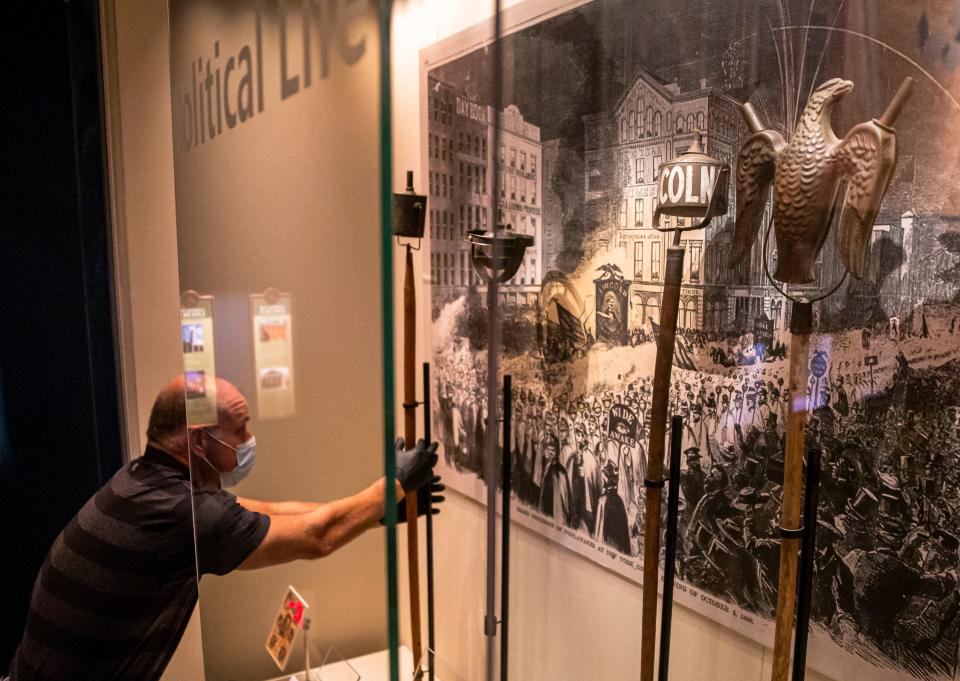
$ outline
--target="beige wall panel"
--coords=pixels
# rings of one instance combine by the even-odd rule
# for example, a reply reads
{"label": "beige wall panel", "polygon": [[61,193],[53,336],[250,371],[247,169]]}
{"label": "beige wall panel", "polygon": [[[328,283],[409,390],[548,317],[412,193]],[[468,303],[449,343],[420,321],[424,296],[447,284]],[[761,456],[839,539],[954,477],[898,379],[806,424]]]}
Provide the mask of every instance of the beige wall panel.
{"label": "beige wall panel", "polygon": [[[216,373],[236,383],[252,401],[252,430],[258,437],[257,463],[250,477],[235,490],[241,496],[267,500],[328,500],[352,494],[382,475],[381,334],[379,216],[378,57],[375,2],[356,1],[324,4],[362,10],[360,16],[346,24],[346,33],[330,34],[328,75],[321,76],[319,33],[311,31],[311,86],[305,87],[300,3],[287,3],[287,77],[300,76],[300,92],[283,99],[279,3],[263,3],[258,49],[255,3],[171,2],[173,92],[179,105],[175,114],[177,218],[181,288],[215,296]],[[313,607],[312,637],[319,647],[335,644],[342,655],[361,654],[386,646],[384,533],[374,530],[327,559],[220,577],[204,576],[201,587],[204,656],[207,681],[267,678],[278,672],[263,648],[274,615],[288,585],[293,585]],[[292,294],[296,416],[270,420],[257,418],[248,296],[270,287]],[[211,138],[206,130],[200,145],[185,145],[183,134],[194,136],[189,115],[184,119],[184,97],[191,98],[193,72],[199,59],[226,82],[226,63],[249,46],[254,62],[254,116],[230,129],[225,106],[219,134]],[[362,48],[355,64],[346,63],[337,41]],[[227,90],[233,113],[242,72],[238,65]],[[287,669],[300,665],[302,651],[298,645]],[[263,109],[257,102],[262,71]]]}

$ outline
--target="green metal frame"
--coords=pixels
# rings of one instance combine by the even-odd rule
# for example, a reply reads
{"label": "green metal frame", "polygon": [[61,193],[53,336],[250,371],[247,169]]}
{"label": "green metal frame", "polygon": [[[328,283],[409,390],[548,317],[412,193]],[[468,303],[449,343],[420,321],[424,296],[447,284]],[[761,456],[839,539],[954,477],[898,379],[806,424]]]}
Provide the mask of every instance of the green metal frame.
{"label": "green metal frame", "polygon": [[394,442],[396,431],[395,411],[394,318],[393,306],[392,157],[390,41],[390,27],[392,0],[380,0],[378,11],[380,79],[380,189],[381,211],[380,219],[381,267],[381,296],[383,321],[382,338],[384,434],[384,468],[386,480],[386,565],[389,663],[391,681],[399,681],[398,579],[397,574],[397,502],[395,484]]}

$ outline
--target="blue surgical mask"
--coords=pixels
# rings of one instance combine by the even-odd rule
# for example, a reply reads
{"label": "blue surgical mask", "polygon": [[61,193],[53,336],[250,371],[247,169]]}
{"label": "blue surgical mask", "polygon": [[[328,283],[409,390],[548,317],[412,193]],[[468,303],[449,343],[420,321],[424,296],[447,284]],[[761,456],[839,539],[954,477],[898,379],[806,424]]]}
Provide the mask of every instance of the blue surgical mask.
{"label": "blue surgical mask", "polygon": [[246,441],[235,447],[231,446],[207,431],[210,436],[218,442],[235,451],[237,459],[237,466],[232,470],[225,472],[218,472],[222,488],[234,487],[240,483],[249,473],[254,465],[256,449],[256,439],[253,435]]}

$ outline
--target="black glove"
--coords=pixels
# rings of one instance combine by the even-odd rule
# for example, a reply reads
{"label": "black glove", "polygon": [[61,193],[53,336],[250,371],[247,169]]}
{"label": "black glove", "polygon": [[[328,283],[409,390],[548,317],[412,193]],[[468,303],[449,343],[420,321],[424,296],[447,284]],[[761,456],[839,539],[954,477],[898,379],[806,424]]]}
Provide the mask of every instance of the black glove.
{"label": "black glove", "polygon": [[[432,515],[436,515],[440,513],[440,509],[436,506],[444,501],[445,497],[441,494],[445,489],[445,485],[442,484],[440,476],[434,476],[429,486],[422,487],[417,492],[417,516],[422,517],[426,515],[428,510],[428,493],[429,495],[429,500],[432,505]],[[405,500],[399,500],[397,507],[397,523],[407,522],[407,509]]]}
{"label": "black glove", "polygon": [[405,493],[413,492],[430,483],[433,477],[433,468],[438,460],[436,452],[439,443],[434,442],[429,445],[421,438],[412,450],[404,450],[404,442],[402,438],[397,438],[395,445],[396,456],[395,471],[395,478],[401,485]]}

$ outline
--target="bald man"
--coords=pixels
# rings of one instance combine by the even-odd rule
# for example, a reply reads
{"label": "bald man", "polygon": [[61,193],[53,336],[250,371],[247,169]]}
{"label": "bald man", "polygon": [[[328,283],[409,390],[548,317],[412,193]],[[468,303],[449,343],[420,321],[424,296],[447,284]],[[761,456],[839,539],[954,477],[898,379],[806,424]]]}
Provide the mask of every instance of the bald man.
{"label": "bald man", "polygon": [[[223,489],[240,481],[253,466],[256,442],[249,430],[249,408],[243,395],[228,381],[217,380],[217,425],[186,428],[185,388],[182,375],[163,388],[153,406],[147,432],[148,443],[143,456],[128,463],[85,504],[54,542],[35,583],[23,637],[10,668],[11,681],[159,680],[182,636],[198,597],[197,573],[222,575],[237,569],[251,569],[326,556],[377,524],[384,514],[386,479],[382,478],[352,496],[327,503],[301,502],[266,502],[236,497]],[[396,454],[396,497],[430,486],[437,446],[422,442],[406,452],[398,440]]]}

